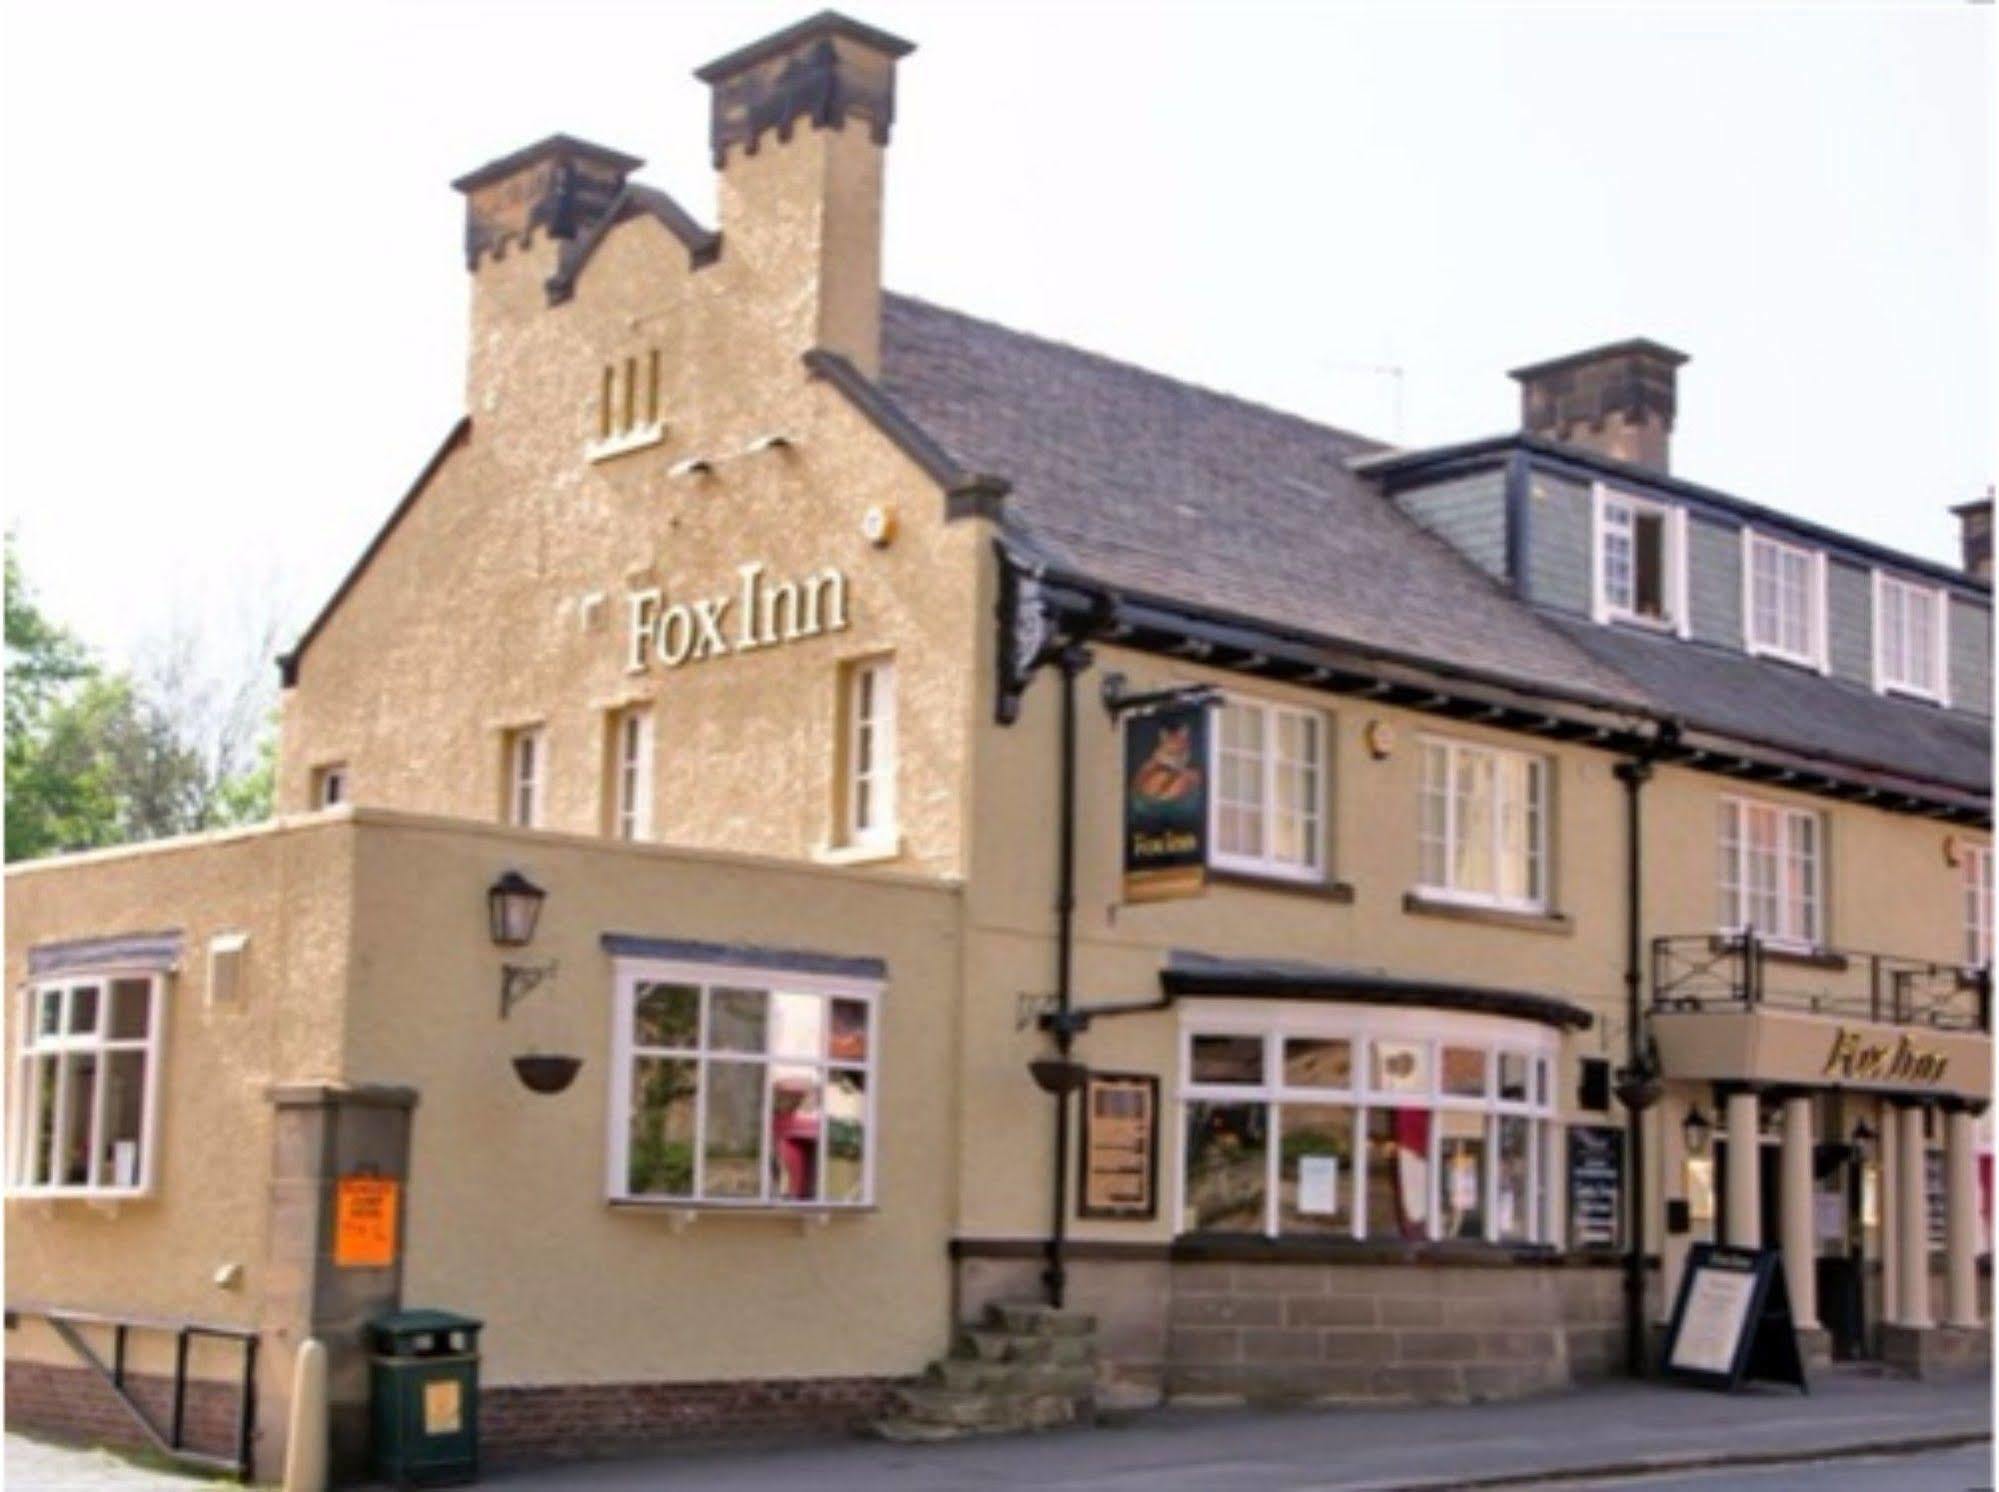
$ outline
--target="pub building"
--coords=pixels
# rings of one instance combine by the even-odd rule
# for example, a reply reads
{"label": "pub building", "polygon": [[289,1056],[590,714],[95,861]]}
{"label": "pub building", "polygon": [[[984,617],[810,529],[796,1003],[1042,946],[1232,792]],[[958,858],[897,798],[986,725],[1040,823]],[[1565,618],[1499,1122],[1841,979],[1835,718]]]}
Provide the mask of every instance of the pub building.
{"label": "pub building", "polygon": [[55,859],[8,872],[7,1405],[12,1423],[170,1448],[275,1476],[290,1438],[325,1423],[341,1476],[369,1458],[369,1321],[406,1306],[483,1322],[477,1428],[488,1459],[677,1436],[871,1424],[905,1435],[1074,1420],[1096,1405],[1221,1398],[1345,1403],[1492,1399],[1651,1370],[1690,1248],[1707,1240],[1776,1252],[1805,1358],[1937,1376],[1988,1358],[1992,665],[1989,501],[1966,505],[1963,570],[1894,551],[1691,480],[1669,462],[1682,353],[1637,339],[1519,368],[1520,428],[1438,449],[1403,450],[882,289],[879,250],[902,40],[828,13],[708,64],[717,222],[701,223],[617,150],[556,134],[460,177],[472,331],[462,414],[283,664],[279,816],[260,828]]}

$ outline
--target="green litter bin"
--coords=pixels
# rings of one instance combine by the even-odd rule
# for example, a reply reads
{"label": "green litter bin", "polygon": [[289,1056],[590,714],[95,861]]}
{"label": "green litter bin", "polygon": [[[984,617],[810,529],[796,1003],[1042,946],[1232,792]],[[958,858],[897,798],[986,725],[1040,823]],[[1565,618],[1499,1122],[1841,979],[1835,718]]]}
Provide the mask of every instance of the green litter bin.
{"label": "green litter bin", "polygon": [[374,1467],[379,1477],[397,1487],[448,1485],[475,1481],[478,1473],[478,1338],[483,1322],[440,1310],[407,1310],[377,1318],[366,1328],[370,1349]]}

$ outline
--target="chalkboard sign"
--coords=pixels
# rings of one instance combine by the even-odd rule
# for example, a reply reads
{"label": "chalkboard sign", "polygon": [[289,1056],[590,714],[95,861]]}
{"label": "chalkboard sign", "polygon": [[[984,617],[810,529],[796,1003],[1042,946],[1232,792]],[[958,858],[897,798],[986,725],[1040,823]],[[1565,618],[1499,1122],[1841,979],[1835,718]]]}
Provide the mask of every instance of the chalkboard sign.
{"label": "chalkboard sign", "polygon": [[1751,1250],[1702,1243],[1691,1250],[1667,1332],[1663,1366],[1666,1376],[1708,1387],[1731,1391],[1747,1379],[1792,1384],[1809,1393],[1780,1256],[1775,1250]]}
{"label": "chalkboard sign", "polygon": [[1569,1164],[1568,1187],[1571,1247],[1582,1249],[1615,1249],[1620,1245],[1622,1234],[1624,1175],[1624,1134],[1620,1129],[1606,1126],[1574,1126],[1569,1129]]}

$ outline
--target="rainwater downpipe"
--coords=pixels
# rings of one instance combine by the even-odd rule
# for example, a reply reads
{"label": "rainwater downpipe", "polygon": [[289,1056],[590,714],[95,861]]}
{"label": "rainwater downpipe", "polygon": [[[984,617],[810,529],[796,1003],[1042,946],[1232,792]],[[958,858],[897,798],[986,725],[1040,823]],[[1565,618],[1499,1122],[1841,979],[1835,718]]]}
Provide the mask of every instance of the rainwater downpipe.
{"label": "rainwater downpipe", "polygon": [[[1076,903],[1077,680],[1093,661],[1089,650],[1077,641],[1064,645],[1057,660],[1061,675],[1060,782],[1057,897],[1057,957],[1054,1016],[1046,1023],[1054,1038],[1059,1059],[1070,1062],[1077,1027],[1073,1015],[1074,924]],[[1065,1259],[1070,1128],[1070,1092],[1065,1089],[1052,1094],[1055,1106],[1053,1183],[1050,1232],[1046,1247],[1046,1265],[1042,1276],[1049,1305],[1061,1310],[1067,1289]]]}

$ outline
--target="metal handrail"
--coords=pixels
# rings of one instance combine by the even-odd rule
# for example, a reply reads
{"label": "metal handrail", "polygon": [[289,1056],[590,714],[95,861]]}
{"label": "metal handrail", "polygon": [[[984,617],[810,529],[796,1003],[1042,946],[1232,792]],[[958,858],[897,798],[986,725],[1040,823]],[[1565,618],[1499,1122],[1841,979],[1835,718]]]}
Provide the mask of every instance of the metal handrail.
{"label": "metal handrail", "polygon": [[[1803,950],[1773,944],[1751,927],[1736,933],[1705,933],[1658,936],[1652,940],[1652,1007],[1655,1011],[1692,1010],[1726,1006],[1749,1009],[1767,1005],[1895,1025],[1991,1031],[1991,973],[1933,959],[1878,951],[1826,946]],[[1784,978],[1783,961],[1799,955],[1820,967],[1821,979]],[[1864,987],[1856,988],[1855,969],[1865,972]]]}
{"label": "metal handrail", "polygon": [[[246,1483],[252,1479],[256,1405],[255,1374],[260,1337],[258,1330],[229,1324],[128,1316],[24,1302],[5,1308],[9,1322],[23,1314],[46,1320],[71,1351],[105,1382],[159,1453],[188,1465],[227,1473]],[[199,1337],[235,1341],[243,1347],[242,1372],[239,1382],[234,1457],[192,1450],[186,1446],[187,1371],[192,1342]],[[128,1336],[135,1329],[168,1333],[175,1337],[170,1425],[163,1431],[126,1387]],[[87,1327],[109,1328],[113,1335],[111,1364],[107,1365],[80,1332]]]}

